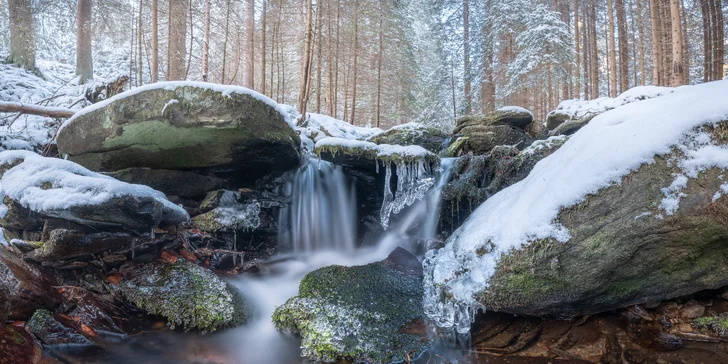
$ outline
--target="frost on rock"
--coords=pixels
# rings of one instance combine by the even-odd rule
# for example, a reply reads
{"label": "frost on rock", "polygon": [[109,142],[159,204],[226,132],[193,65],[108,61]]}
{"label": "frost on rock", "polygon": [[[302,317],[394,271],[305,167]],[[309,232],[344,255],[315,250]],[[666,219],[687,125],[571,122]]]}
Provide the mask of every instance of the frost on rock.
{"label": "frost on rock", "polygon": [[260,204],[257,202],[254,203],[232,207],[218,207],[215,219],[221,225],[233,227],[237,230],[253,230],[260,226]]}
{"label": "frost on rock", "polygon": [[[654,163],[656,156],[665,156],[676,151],[682,155],[675,165],[682,170],[673,184],[666,189],[666,213],[675,208],[674,200],[679,198],[683,177],[697,178],[701,171],[714,167],[728,168],[728,148],[714,144],[706,130],[728,119],[728,105],[724,99],[728,91],[728,80],[698,85],[644,92],[645,88],[629,91],[621,96],[624,100],[640,100],[643,96],[625,97],[634,94],[646,96],[661,96],[624,105],[598,115],[577,133],[573,135],[555,152],[539,162],[525,179],[495,194],[478,207],[462,226],[455,231],[442,249],[428,252],[424,261],[426,289],[424,303],[426,314],[435,321],[447,326],[466,321],[459,312],[471,312],[461,307],[482,308],[477,296],[486,290],[502,256],[536,241],[568,242],[571,238],[570,233],[557,219],[560,211],[583,202],[587,196],[610,186],[621,183],[623,178],[643,165]],[[654,218],[660,218],[659,211],[655,211]]]}
{"label": "frost on rock", "polygon": [[[380,213],[381,223],[384,229],[388,228],[391,214],[397,214],[406,207],[423,198],[428,190],[434,185],[434,177],[431,169],[428,164],[422,161],[408,163],[403,161],[399,161],[395,163],[384,163],[385,167],[384,197]],[[396,189],[393,195],[391,188],[392,165],[396,167],[397,182]]]}

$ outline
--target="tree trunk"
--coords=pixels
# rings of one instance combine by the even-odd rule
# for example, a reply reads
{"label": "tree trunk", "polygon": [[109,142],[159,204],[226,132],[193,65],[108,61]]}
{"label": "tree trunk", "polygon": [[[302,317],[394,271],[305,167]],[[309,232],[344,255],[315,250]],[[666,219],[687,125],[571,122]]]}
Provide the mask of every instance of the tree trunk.
{"label": "tree trunk", "polygon": [[607,26],[609,54],[609,69],[610,93],[611,97],[617,97],[617,70],[616,51],[615,36],[613,0],[608,0],[608,12],[607,16],[608,24]]}
{"label": "tree trunk", "polygon": [[167,80],[180,80],[184,79],[185,73],[186,46],[187,4],[186,0],[169,0],[169,12],[168,41],[168,56],[167,54],[168,63],[167,67],[168,71]]}
{"label": "tree trunk", "polygon": [[316,43],[317,51],[317,55],[316,94],[316,113],[321,113],[321,105],[322,97],[321,99],[322,83],[322,62],[323,38],[322,33],[323,13],[323,9],[321,5],[321,0],[318,0],[317,3],[317,39]]}
{"label": "tree trunk", "polygon": [[159,57],[158,32],[158,0],[151,0],[152,6],[151,13],[152,27],[152,54],[151,71],[150,69],[151,77],[151,82],[154,83],[158,81],[159,66],[159,62],[158,55]]}
{"label": "tree trunk", "polygon": [[355,117],[357,96],[357,71],[359,32],[358,17],[359,19],[359,0],[355,0],[354,27],[354,45],[353,68],[353,89],[352,94],[351,113],[350,122],[352,125],[356,125],[356,121]]}
{"label": "tree trunk", "polygon": [[246,16],[246,29],[247,33],[246,40],[246,48],[248,53],[247,58],[247,64],[244,85],[250,89],[254,89],[254,68],[255,62],[254,57],[255,43],[254,39],[255,31],[255,24],[254,20],[255,12],[255,0],[247,0],[246,3],[247,7]]}
{"label": "tree trunk", "polygon": [[204,20],[203,37],[203,43],[202,58],[201,62],[202,66],[202,77],[203,81],[208,82],[209,66],[209,52],[210,32],[211,10],[211,0],[205,0]]}
{"label": "tree trunk", "polygon": [[671,14],[672,36],[672,86],[680,86],[683,82],[683,48],[680,9],[679,0],[671,0],[670,12]]}
{"label": "tree trunk", "polygon": [[77,35],[76,58],[76,75],[81,75],[81,84],[93,78],[93,63],[92,48],[93,28],[92,21],[93,5],[92,0],[79,0],[77,7]]}
{"label": "tree trunk", "polygon": [[36,115],[54,118],[69,118],[74,115],[76,111],[74,110],[56,107],[49,107],[37,105],[33,105],[14,102],[0,102],[0,113],[15,113]]}
{"label": "tree trunk", "polygon": [[703,22],[703,69],[704,67],[703,76],[703,81],[708,82],[712,80],[714,74],[713,69],[714,63],[712,57],[712,33],[710,9],[709,10],[708,0],[700,0],[702,18]]}
{"label": "tree trunk", "polygon": [[725,48],[725,41],[724,18],[722,3],[722,0],[715,0],[715,23],[714,23],[716,39],[714,39],[714,59],[715,63],[713,67],[715,74],[715,80],[722,80],[725,76],[724,66]]}
{"label": "tree trunk", "polygon": [[383,58],[383,16],[385,15],[382,14],[383,10],[381,7],[382,1],[380,0],[379,3],[380,7],[379,12],[379,30],[378,34],[379,48],[378,53],[377,76],[377,85],[376,108],[376,127],[380,128],[381,122],[381,83],[382,79],[381,75]]}
{"label": "tree trunk", "polygon": [[226,14],[224,34],[223,51],[222,60],[221,75],[221,79],[220,83],[225,84],[226,82],[227,55],[227,48],[229,36],[229,24],[230,10],[231,0],[226,0]]}
{"label": "tree trunk", "polygon": [[464,61],[464,85],[465,107],[465,114],[470,114],[472,99],[471,94],[470,71],[469,46],[469,0],[463,0],[463,39]]}
{"label": "tree trunk", "polygon": [[575,82],[575,93],[574,98],[581,98],[581,55],[579,33],[579,0],[574,0],[573,4],[574,10],[574,33],[575,47],[576,59]]}
{"label": "tree trunk", "polygon": [[266,0],[262,0],[263,6],[261,17],[261,67],[260,71],[261,87],[261,93],[266,95],[266,60],[267,56],[266,47],[266,22],[267,4]]}
{"label": "tree trunk", "polygon": [[138,6],[137,43],[137,85],[140,86],[143,84],[143,49],[142,47],[143,43],[142,39],[143,25],[143,18],[142,20],[143,12],[143,0],[139,0]]}
{"label": "tree trunk", "polygon": [[309,99],[310,87],[309,83],[310,77],[310,64],[313,42],[313,8],[312,0],[306,0],[306,19],[305,38],[304,53],[301,58],[302,63],[301,70],[301,77],[300,82],[298,104],[299,112],[301,115],[301,121],[305,120],[306,116],[307,106]]}
{"label": "tree trunk", "polygon": [[10,53],[7,62],[17,66],[21,66],[28,70],[35,70],[35,49],[36,45],[35,36],[35,29],[32,11],[31,0],[8,0],[10,40]]}
{"label": "tree trunk", "polygon": [[644,26],[642,16],[642,0],[636,0],[637,10],[637,17],[639,37],[639,46],[640,68],[640,85],[646,85],[646,73],[645,60],[644,37]]}
{"label": "tree trunk", "polygon": [[620,85],[619,93],[623,92],[629,89],[629,50],[626,20],[626,16],[624,0],[615,0],[618,30],[619,54],[619,87]]}
{"label": "tree trunk", "polygon": [[188,4],[188,8],[189,20],[188,20],[190,36],[188,57],[187,58],[185,70],[183,79],[186,80],[190,70],[192,58],[192,52],[194,41],[194,32],[193,9],[193,0],[189,0]]}
{"label": "tree trunk", "polygon": [[661,43],[662,47],[663,63],[662,69],[663,71],[662,81],[664,85],[668,85],[672,84],[673,65],[672,54],[672,27],[670,1],[666,0],[658,2],[661,13],[662,22],[662,39]]}
{"label": "tree trunk", "polygon": [[598,98],[600,93],[599,92],[599,71],[598,54],[597,35],[596,12],[596,0],[592,0],[591,3],[591,49],[592,56],[591,63],[591,71],[592,75],[591,82],[592,87],[591,98]]}
{"label": "tree trunk", "polygon": [[681,27],[683,56],[682,61],[684,70],[683,75],[682,84],[690,84],[690,58],[691,60],[690,47],[689,36],[687,28],[687,23],[688,19],[687,17],[685,8],[682,0],[679,0],[679,4],[681,17]]}
{"label": "tree trunk", "polygon": [[[494,110],[495,98],[495,87],[493,77],[494,50],[493,43],[493,36],[491,32],[492,27],[491,20],[489,20],[484,23],[483,32],[483,47],[485,54],[485,62],[483,63],[484,73],[484,79],[481,86],[481,99],[482,97],[481,111],[484,113]],[[490,19],[492,0],[485,0],[485,17]]]}
{"label": "tree trunk", "polygon": [[661,68],[662,62],[662,57],[660,43],[661,40],[660,19],[658,4],[658,0],[649,0],[650,4],[651,26],[652,44],[653,56],[652,54],[653,72],[653,84],[659,86],[663,85],[661,78],[662,72]]}

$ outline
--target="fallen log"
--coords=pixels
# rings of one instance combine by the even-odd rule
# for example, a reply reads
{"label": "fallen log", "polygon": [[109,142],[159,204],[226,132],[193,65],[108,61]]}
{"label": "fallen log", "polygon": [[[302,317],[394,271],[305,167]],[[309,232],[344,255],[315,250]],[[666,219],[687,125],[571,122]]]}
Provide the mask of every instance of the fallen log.
{"label": "fallen log", "polygon": [[76,110],[57,107],[51,107],[13,102],[0,102],[0,113],[15,113],[36,115],[54,118],[69,118],[75,114]]}

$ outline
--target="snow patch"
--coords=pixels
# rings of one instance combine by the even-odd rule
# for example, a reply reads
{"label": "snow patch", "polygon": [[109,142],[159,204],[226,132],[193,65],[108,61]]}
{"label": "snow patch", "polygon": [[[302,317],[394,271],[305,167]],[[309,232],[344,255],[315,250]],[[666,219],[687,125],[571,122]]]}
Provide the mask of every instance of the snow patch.
{"label": "snow patch", "polygon": [[615,98],[603,97],[592,100],[584,100],[578,99],[562,101],[552,113],[566,114],[572,119],[580,119],[604,112],[618,107],[638,101],[650,99],[666,95],[673,93],[677,89],[669,87],[647,86],[639,86],[628,90],[619,95]]}
{"label": "snow patch", "polygon": [[533,116],[532,112],[529,110],[519,106],[504,106],[499,108],[495,111],[511,112],[516,113],[526,113],[532,116]]}
{"label": "snow patch", "polygon": [[[77,206],[101,205],[113,198],[128,195],[139,197],[150,197],[167,207],[176,211],[184,216],[188,216],[184,209],[167,200],[163,193],[146,186],[126,183],[104,175],[93,172],[73,162],[55,158],[47,158],[29,151],[5,151],[0,154],[0,165],[11,165],[21,160],[23,161],[6,172],[0,181],[0,197],[8,196],[25,207],[35,211],[48,211],[68,209]],[[7,212],[7,207],[3,205],[3,213]]]}

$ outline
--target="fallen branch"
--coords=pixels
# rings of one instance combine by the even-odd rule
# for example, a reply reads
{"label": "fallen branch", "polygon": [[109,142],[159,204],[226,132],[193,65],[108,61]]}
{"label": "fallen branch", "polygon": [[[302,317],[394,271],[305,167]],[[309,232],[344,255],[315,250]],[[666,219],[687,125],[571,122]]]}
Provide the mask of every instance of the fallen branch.
{"label": "fallen branch", "polygon": [[57,107],[53,107],[43,106],[13,102],[0,102],[0,113],[12,113],[29,114],[55,118],[69,118],[75,114],[75,110]]}

